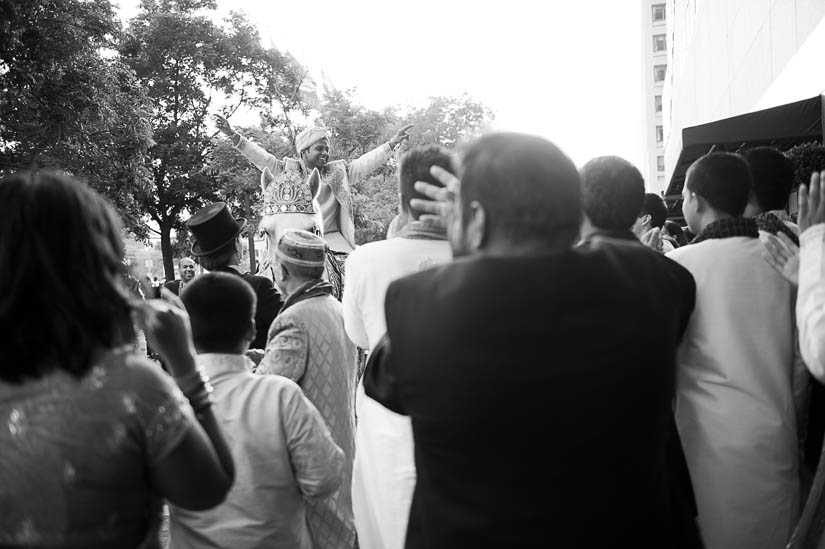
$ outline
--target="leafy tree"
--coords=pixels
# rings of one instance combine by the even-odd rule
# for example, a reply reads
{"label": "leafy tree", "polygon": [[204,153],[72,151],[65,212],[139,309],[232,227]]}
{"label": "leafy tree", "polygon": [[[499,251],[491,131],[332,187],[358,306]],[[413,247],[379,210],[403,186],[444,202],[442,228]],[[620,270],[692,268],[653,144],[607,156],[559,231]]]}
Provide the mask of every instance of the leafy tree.
{"label": "leafy tree", "polygon": [[[234,149],[229,140],[217,138],[210,152],[206,169],[209,175],[220,185],[222,198],[231,206],[233,212],[237,212],[248,221],[248,243],[250,251],[250,272],[257,272],[254,251],[255,247],[254,238],[261,218],[262,196],[260,185],[260,173],[256,167]],[[290,141],[278,131],[271,133],[259,128],[238,128],[243,135],[279,157],[290,155],[293,147]]]}
{"label": "leafy tree", "polygon": [[458,98],[442,96],[431,97],[425,106],[411,111],[403,120],[403,124],[415,124],[410,135],[410,145],[437,144],[449,148],[453,148],[473,138],[483,131],[492,121],[494,117],[492,110],[465,94]]}
{"label": "leafy tree", "polygon": [[0,173],[35,167],[46,167],[66,171],[88,181],[90,185],[114,203],[130,229],[140,235],[145,235],[139,205],[132,198],[147,185],[147,174],[143,167],[143,156],[152,142],[148,115],[151,105],[131,70],[110,54],[119,35],[120,28],[109,0],[0,0]]}
{"label": "leafy tree", "polygon": [[149,171],[151,184],[147,191],[136,195],[136,200],[159,228],[166,277],[171,279],[174,272],[171,236],[173,230],[183,231],[182,213],[193,211],[218,198],[218,184],[204,171],[205,157],[212,138],[207,134],[206,123],[215,99],[240,103],[248,101],[246,87],[254,81],[254,65],[259,53],[259,38],[256,30],[241,15],[233,14],[226,22],[227,28],[216,25],[205,13],[216,8],[214,0],[142,0],[140,13],[129,22],[125,37],[119,48],[122,58],[135,72],[154,104],[151,119],[155,143],[149,150],[145,167]]}

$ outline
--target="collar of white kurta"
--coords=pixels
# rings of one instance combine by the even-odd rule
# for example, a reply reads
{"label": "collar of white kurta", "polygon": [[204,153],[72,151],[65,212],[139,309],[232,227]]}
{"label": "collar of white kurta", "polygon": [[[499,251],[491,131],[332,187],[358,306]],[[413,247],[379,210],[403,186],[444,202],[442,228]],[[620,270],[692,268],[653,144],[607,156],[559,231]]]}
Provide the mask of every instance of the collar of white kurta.
{"label": "collar of white kurta", "polygon": [[254,367],[254,363],[249,358],[244,355],[224,353],[203,353],[197,355],[196,361],[199,367],[202,367],[209,378],[214,378],[222,374],[251,372]]}
{"label": "collar of white kurta", "polygon": [[713,222],[707,225],[691,243],[693,244],[712,239],[721,239],[735,237],[741,237],[758,238],[759,236],[756,220],[752,218],[725,218]]}

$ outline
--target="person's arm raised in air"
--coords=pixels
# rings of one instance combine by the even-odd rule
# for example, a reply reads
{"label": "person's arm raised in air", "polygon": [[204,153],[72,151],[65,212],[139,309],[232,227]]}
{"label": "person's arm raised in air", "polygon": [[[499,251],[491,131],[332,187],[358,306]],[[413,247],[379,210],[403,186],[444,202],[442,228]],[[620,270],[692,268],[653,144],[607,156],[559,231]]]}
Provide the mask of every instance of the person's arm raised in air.
{"label": "person's arm raised in air", "polygon": [[[211,508],[223,501],[234,480],[234,464],[229,450],[211,408],[211,387],[202,371],[196,367],[194,346],[188,316],[182,306],[159,300],[152,300],[135,304],[135,320],[145,333],[152,347],[160,354],[184,396],[188,399],[198,423],[188,430],[182,440],[150,466],[151,479],[159,493],[175,505],[188,510],[202,510]],[[166,289],[164,296],[178,298]]]}
{"label": "person's arm raised in air", "polygon": [[268,168],[274,176],[281,172],[283,168],[283,161],[279,159],[255,143],[247,139],[233,128],[226,118],[218,114],[214,114],[216,125],[219,131],[231,139],[233,146],[240,152],[262,172],[264,168]]}
{"label": "person's arm raised in air", "polygon": [[825,198],[823,194],[822,184],[825,177],[825,172],[811,174],[810,186],[801,185],[799,191],[799,218],[800,238],[799,289],[796,308],[801,354],[810,372],[821,382],[825,382]]}
{"label": "person's arm raised in air", "polygon": [[348,172],[350,183],[354,183],[367,175],[385,163],[391,156],[396,146],[405,140],[409,139],[409,130],[414,125],[410,124],[398,130],[388,142],[366,153],[357,159],[350,161]]}

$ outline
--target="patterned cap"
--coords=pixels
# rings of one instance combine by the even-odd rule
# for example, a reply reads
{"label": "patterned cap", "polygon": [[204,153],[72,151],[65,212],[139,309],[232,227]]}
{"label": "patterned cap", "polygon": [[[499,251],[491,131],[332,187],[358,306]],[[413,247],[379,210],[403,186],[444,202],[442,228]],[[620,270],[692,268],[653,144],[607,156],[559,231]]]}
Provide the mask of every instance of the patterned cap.
{"label": "patterned cap", "polygon": [[281,237],[278,242],[275,253],[279,260],[283,263],[307,267],[323,267],[325,264],[325,260],[327,245],[323,239],[307,231],[295,229],[287,229]]}

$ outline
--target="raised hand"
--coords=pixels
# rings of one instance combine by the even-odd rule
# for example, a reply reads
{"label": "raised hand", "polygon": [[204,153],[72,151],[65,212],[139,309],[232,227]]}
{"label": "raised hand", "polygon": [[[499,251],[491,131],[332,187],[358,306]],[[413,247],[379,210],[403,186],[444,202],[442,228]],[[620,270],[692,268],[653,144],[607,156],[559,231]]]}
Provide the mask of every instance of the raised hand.
{"label": "raised hand", "polygon": [[645,232],[640,239],[641,243],[647,247],[661,253],[663,252],[663,246],[661,228],[655,227]]}
{"label": "raised hand", "polygon": [[404,141],[409,139],[409,131],[413,126],[413,124],[408,124],[397,131],[389,141],[389,145],[393,148],[398,144]]}
{"label": "raised hand", "polygon": [[171,303],[160,299],[152,299],[144,301],[137,301],[133,303],[134,311],[133,319],[144,332],[151,347],[159,353],[175,378],[183,377],[195,370],[195,354],[188,314],[175,303]]}
{"label": "raised hand", "polygon": [[799,248],[786,234],[779,232],[776,236],[772,234],[765,234],[760,237],[764,249],[761,255],[770,266],[786,280],[795,286],[798,286],[799,256]]}
{"label": "raised hand", "polygon": [[821,184],[825,178],[825,171],[812,173],[809,186],[800,185],[799,192],[799,211],[798,222],[800,230],[800,234],[810,227],[817,224],[825,223],[825,200],[823,200]]}
{"label": "raised hand", "polygon": [[415,190],[430,198],[430,200],[412,198],[410,202],[411,207],[423,213],[419,218],[440,223],[445,229],[453,212],[454,203],[461,181],[454,175],[439,166],[431,166],[430,173],[445,186],[441,187],[422,181],[417,181],[414,185]]}
{"label": "raised hand", "polygon": [[224,134],[229,137],[233,137],[236,133],[231,125],[226,118],[218,114],[214,114],[214,116],[218,130]]}

